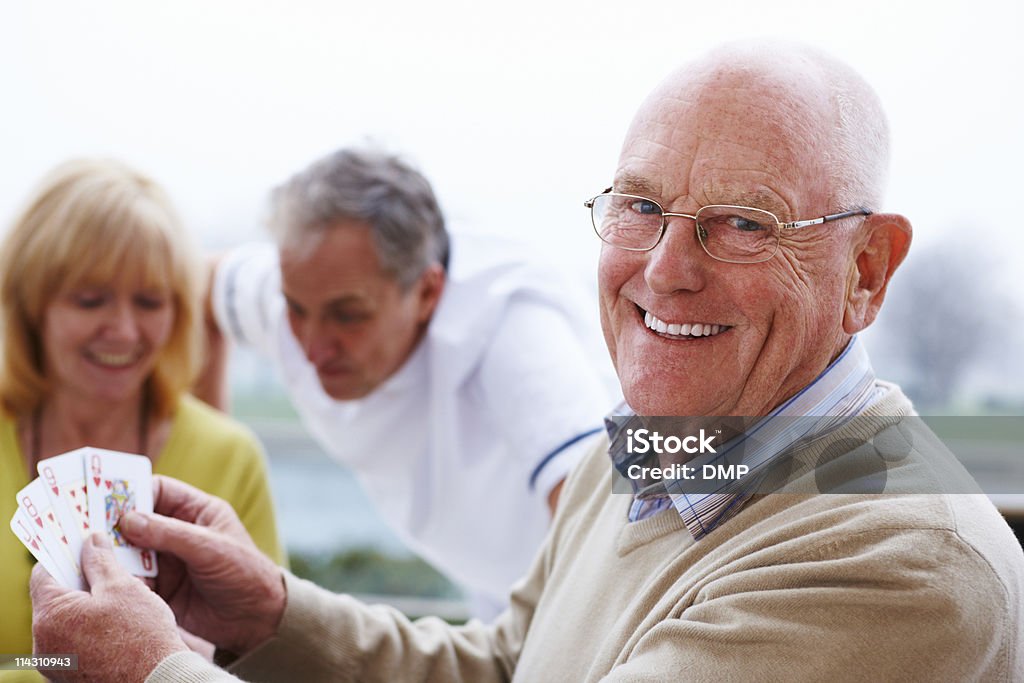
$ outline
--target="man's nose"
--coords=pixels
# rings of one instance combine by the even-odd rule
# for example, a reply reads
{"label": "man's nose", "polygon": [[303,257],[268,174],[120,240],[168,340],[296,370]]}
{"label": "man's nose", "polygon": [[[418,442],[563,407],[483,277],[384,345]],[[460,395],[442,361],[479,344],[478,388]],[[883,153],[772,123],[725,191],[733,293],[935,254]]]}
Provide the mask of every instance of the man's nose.
{"label": "man's nose", "polygon": [[697,236],[695,223],[692,218],[680,216],[667,216],[665,231],[659,244],[649,252],[644,274],[647,284],[655,294],[667,295],[679,291],[700,291],[705,285],[705,269],[710,258],[704,251]]}
{"label": "man's nose", "polygon": [[317,365],[324,361],[329,359],[333,348],[333,344],[322,323],[312,317],[303,322],[300,340],[303,350],[307,358],[313,365]]}

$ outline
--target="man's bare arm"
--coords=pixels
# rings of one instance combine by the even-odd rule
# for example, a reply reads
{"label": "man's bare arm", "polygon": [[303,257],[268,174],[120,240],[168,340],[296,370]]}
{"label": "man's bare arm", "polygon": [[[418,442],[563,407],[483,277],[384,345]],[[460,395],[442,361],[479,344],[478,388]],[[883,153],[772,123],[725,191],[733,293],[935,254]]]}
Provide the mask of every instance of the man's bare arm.
{"label": "man's bare arm", "polygon": [[565,480],[563,479],[553,486],[549,492],[547,500],[551,516],[554,517],[557,507],[562,487]]}
{"label": "man's bare arm", "polygon": [[230,344],[218,326],[213,309],[213,288],[217,266],[224,255],[218,254],[207,258],[205,288],[203,296],[204,326],[204,364],[193,386],[192,392],[196,397],[217,409],[227,413],[230,407],[230,395],[227,379],[227,369],[230,357]]}

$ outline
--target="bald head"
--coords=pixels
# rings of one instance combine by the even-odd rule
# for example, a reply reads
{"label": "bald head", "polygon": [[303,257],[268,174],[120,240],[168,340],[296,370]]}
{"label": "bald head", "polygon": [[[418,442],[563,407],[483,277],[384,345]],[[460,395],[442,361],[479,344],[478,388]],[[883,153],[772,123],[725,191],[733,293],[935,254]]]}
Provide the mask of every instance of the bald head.
{"label": "bald head", "polygon": [[674,125],[671,119],[664,116],[666,108],[685,103],[704,108],[724,127],[749,133],[747,137],[770,136],[780,155],[794,160],[801,150],[815,149],[815,156],[802,159],[806,176],[816,184],[827,181],[821,189],[832,211],[865,206],[876,211],[881,208],[888,174],[889,136],[885,113],[874,90],[852,68],[819,50],[800,44],[769,41],[725,44],[675,71],[648,97],[634,122],[633,127],[646,125],[644,119],[653,110],[662,110],[662,125]]}

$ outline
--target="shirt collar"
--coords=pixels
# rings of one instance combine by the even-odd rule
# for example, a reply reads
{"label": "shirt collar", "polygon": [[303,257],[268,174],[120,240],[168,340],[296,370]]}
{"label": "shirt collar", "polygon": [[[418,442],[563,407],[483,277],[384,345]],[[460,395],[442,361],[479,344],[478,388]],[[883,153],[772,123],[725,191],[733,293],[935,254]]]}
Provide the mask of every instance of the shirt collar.
{"label": "shirt collar", "polygon": [[[645,486],[629,478],[636,501],[630,511],[631,522],[643,518],[645,509],[655,512],[665,507],[664,498],[668,497],[695,538],[699,539],[737,512],[750,497],[757,482],[770,467],[784,457],[795,443],[819,436],[833,430],[869,407],[879,397],[875,385],[875,375],[863,343],[855,336],[840,355],[817,377],[803,389],[745,431],[712,453],[698,455],[687,463],[699,467],[727,456],[729,452],[743,444],[741,463],[749,467],[749,474],[740,482],[725,484],[713,491],[699,493],[685,492],[672,482]],[[624,401],[604,420],[610,443],[609,454],[616,469],[624,476],[628,467],[636,461],[637,456],[627,452],[624,433],[627,428],[640,426],[643,420]],[[809,416],[819,419],[804,420],[778,419]],[[652,504],[644,506],[644,499],[652,500]],[[757,439],[743,443],[756,434]]]}

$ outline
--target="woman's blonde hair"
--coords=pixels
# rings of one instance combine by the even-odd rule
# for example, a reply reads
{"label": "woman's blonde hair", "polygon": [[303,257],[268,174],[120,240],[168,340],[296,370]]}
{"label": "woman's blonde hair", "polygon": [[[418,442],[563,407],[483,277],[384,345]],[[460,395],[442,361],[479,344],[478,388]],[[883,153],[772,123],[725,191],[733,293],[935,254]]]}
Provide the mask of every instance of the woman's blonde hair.
{"label": "woman's blonde hair", "polygon": [[165,192],[149,178],[119,162],[107,160],[73,160],[60,165],[47,176],[0,245],[0,322],[3,326],[0,353],[0,405],[14,417],[37,409],[52,390],[44,369],[42,325],[46,307],[61,293],[84,287],[104,285],[126,275],[139,274],[145,286],[170,289],[176,315],[168,341],[161,350],[144,388],[152,410],[160,417],[170,416],[181,393],[190,387],[201,362],[201,316],[198,262],[189,240]]}

